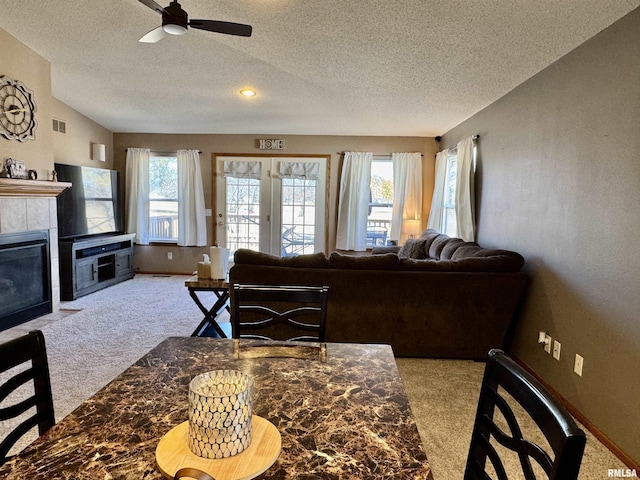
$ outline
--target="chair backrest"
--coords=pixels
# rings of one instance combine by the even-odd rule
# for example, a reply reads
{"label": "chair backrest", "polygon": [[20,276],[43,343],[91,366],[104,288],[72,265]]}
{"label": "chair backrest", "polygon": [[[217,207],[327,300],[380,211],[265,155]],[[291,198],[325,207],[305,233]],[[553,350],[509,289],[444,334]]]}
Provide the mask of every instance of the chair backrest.
{"label": "chair backrest", "polygon": [[325,334],[328,287],[324,286],[290,286],[246,285],[236,284],[232,286],[231,299],[232,338],[247,338],[277,340],[295,340],[324,342]]}
{"label": "chair backrest", "polygon": [[[8,453],[18,440],[37,425],[40,436],[53,426],[55,422],[51,387],[44,336],[41,331],[33,331],[25,335],[0,345],[0,374],[17,367],[16,373],[0,385],[0,422],[18,418],[21,423],[10,431],[0,442],[0,464],[5,463],[8,458]],[[33,382],[33,394],[27,388],[20,389],[19,402],[2,408],[2,405],[10,394],[29,382]],[[28,397],[23,399],[23,391],[29,393]],[[35,412],[28,414],[27,411],[35,407]],[[26,365],[30,361],[31,366]]]}
{"label": "chair backrest", "polygon": [[[489,352],[489,359],[485,370],[464,478],[470,480],[496,478],[485,473],[492,468],[499,480],[507,480],[507,468],[518,468],[519,472],[517,478],[536,479],[535,472],[543,473],[551,480],[572,480],[577,479],[587,438],[568,412],[539,381],[500,350],[494,349]],[[505,468],[504,460],[508,453],[515,458],[510,467]],[[501,418],[493,418],[496,408],[502,413]],[[515,406],[516,415],[510,405]]]}

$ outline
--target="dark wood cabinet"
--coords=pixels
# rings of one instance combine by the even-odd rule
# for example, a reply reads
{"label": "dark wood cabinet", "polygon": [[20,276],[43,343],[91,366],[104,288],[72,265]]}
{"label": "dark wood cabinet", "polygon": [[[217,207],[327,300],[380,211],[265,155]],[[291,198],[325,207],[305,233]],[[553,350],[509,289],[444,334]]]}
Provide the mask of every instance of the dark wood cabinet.
{"label": "dark wood cabinet", "polygon": [[133,277],[133,240],[134,234],[124,234],[71,241],[61,240],[59,244],[60,280],[60,292],[61,300],[73,300],[79,297]]}

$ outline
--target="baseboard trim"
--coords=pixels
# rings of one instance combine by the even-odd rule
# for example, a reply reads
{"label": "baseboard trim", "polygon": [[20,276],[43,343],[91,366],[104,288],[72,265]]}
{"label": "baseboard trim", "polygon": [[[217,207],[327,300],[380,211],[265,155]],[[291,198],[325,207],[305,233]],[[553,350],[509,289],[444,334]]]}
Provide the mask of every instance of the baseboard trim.
{"label": "baseboard trim", "polygon": [[617,445],[605,434],[599,429],[583,414],[556,390],[543,379],[524,362],[516,356],[509,354],[514,360],[537,379],[558,399],[574,418],[575,418],[597,439],[630,469],[634,469],[636,472],[640,472],[640,463],[636,461],[632,458]]}

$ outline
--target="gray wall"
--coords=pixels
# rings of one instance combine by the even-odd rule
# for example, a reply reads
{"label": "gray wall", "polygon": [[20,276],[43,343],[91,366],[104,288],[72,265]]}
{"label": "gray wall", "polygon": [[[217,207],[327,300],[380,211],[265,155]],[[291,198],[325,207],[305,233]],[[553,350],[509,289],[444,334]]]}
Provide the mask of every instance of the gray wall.
{"label": "gray wall", "polygon": [[[478,133],[478,242],[483,246],[513,249],[524,255],[533,281],[509,350],[529,365],[636,462],[640,462],[640,306],[640,98],[640,9],[637,9],[445,135],[441,147],[450,147],[465,136]],[[543,330],[562,343],[560,362],[555,360],[536,343],[539,330]],[[584,357],[584,372],[581,378],[572,372],[576,352]]]}

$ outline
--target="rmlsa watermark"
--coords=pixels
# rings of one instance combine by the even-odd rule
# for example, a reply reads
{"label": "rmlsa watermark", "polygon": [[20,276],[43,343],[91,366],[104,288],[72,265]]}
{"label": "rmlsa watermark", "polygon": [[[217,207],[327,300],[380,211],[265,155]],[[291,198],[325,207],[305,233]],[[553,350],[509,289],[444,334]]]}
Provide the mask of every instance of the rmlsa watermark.
{"label": "rmlsa watermark", "polygon": [[637,473],[635,469],[608,469],[608,477],[623,478],[638,477]]}

